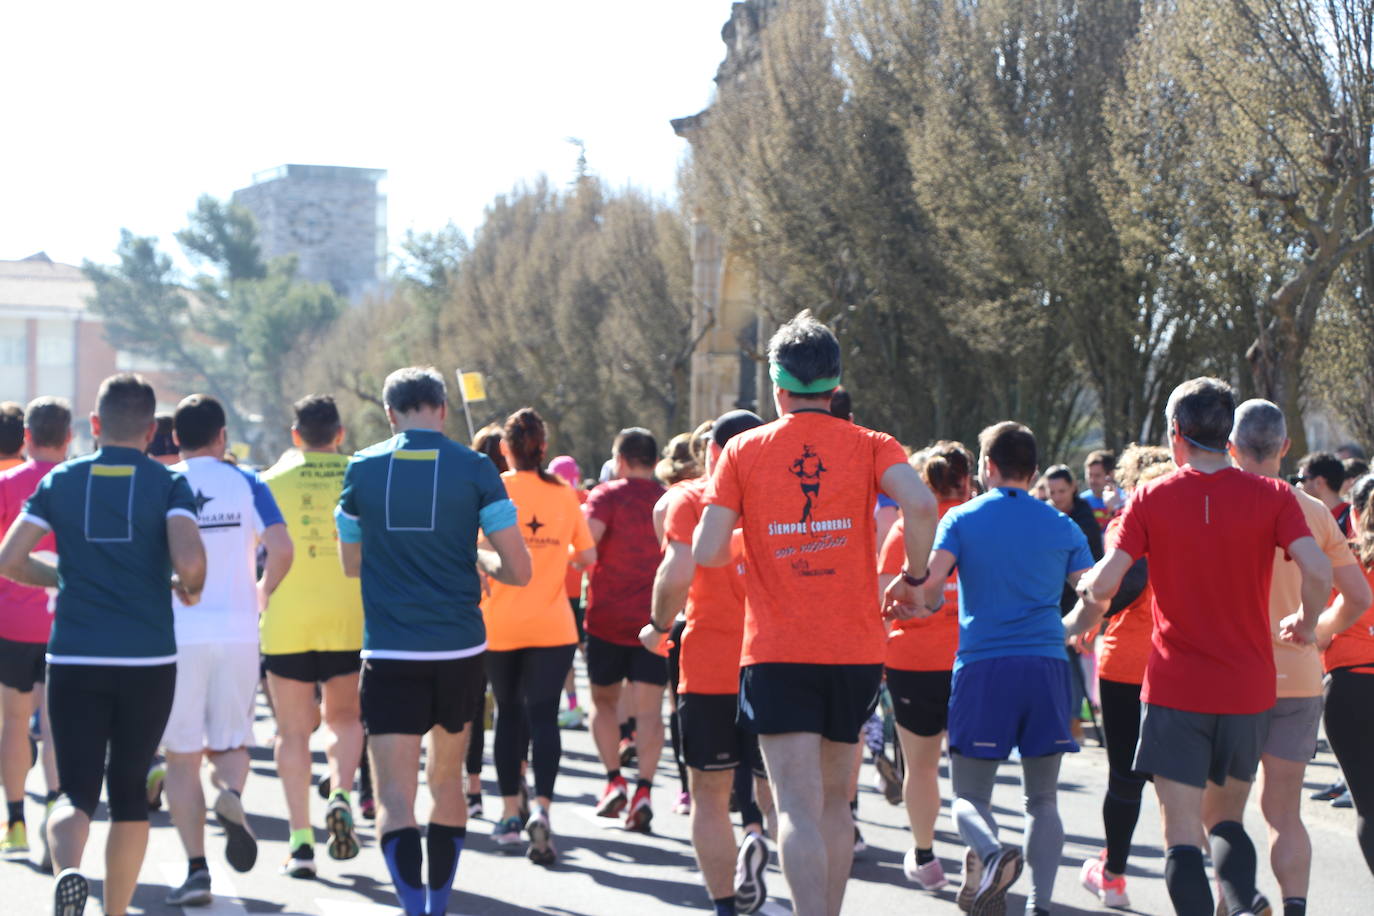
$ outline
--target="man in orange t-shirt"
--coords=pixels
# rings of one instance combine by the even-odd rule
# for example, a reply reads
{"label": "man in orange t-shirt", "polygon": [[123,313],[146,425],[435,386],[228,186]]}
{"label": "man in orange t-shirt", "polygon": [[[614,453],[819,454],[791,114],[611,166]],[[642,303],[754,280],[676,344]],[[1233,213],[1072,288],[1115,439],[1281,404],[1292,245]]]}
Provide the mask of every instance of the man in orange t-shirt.
{"label": "man in orange t-shirt", "polygon": [[732,531],[741,523],[748,560],[740,700],[740,721],[758,736],[779,811],[782,863],[797,914],[838,914],[853,857],[853,826],[848,798],[860,728],[876,706],[887,640],[880,612],[861,596],[877,594],[873,508],[880,490],[896,500],[905,517],[908,566],[887,591],[889,612],[902,618],[926,612],[922,590],[936,519],[936,502],[894,439],[830,415],[829,396],[840,381],[840,347],[832,332],[804,311],[777,331],[767,348],[779,420],[731,439],[712,475],[693,551],[698,566],[722,566],[730,562]]}

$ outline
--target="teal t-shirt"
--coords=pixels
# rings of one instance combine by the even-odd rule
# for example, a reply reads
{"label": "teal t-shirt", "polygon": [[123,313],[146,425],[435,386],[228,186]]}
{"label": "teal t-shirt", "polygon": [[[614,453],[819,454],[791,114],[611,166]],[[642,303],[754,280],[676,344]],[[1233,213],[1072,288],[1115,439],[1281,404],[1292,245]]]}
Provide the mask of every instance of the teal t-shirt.
{"label": "teal t-shirt", "polygon": [[58,466],[43,481],[27,503],[22,518],[53,531],[57,542],[59,589],[47,656],[51,663],[149,665],[175,662],[176,652],[170,582],[172,571],[166,528],[167,518],[179,514],[196,519],[196,499],[185,479],[134,448],[108,447]]}
{"label": "teal t-shirt", "polygon": [[490,533],[515,524],[516,514],[495,466],[487,457],[430,430],[409,430],[357,453],[348,465],[336,515],[341,541],[362,543],[361,587],[364,610],[363,657],[415,659],[455,658],[478,653],[485,648],[485,629],[479,604],[482,593],[475,560],[479,530]]}

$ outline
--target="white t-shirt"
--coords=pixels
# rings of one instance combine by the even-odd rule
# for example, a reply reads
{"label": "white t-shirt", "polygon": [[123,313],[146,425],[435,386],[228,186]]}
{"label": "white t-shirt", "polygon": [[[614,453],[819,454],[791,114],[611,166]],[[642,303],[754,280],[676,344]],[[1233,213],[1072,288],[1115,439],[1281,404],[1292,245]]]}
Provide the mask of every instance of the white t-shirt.
{"label": "white t-shirt", "polygon": [[173,597],[177,645],[258,642],[259,620],[256,592],[256,551],[261,534],[267,527],[284,521],[269,488],[252,472],[212,457],[196,457],[174,465],[171,469],[184,475],[195,495],[200,532],[207,556],[207,572],[204,590],[198,603],[188,608]]}

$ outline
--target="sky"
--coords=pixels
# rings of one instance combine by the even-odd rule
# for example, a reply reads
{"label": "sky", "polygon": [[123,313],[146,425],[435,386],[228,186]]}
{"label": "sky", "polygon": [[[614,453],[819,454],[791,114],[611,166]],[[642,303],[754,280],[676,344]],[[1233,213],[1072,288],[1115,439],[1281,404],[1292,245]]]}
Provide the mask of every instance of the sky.
{"label": "sky", "polygon": [[570,137],[585,141],[590,169],[617,188],[632,184],[668,198],[676,197],[676,172],[687,145],[673,134],[668,120],[696,113],[711,102],[715,70],[726,53],[719,32],[730,15],[732,0],[393,0],[368,2],[299,0],[142,0],[134,3],[80,2],[10,4],[0,34],[0,260],[22,258],[42,249],[61,263],[111,262],[121,228],[160,238],[175,253],[174,233],[203,192],[226,198],[256,173],[288,162],[387,169],[389,243],[394,253],[406,229],[434,230],[451,221],[471,237],[491,199],[544,173],[557,184],[572,180],[577,154]]}

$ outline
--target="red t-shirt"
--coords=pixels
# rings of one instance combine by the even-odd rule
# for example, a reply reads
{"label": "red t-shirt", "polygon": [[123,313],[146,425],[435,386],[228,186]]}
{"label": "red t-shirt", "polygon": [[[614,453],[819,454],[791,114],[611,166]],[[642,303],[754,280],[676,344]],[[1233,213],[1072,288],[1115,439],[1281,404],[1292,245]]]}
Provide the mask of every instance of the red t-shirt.
{"label": "red t-shirt", "polygon": [[606,526],[597,548],[598,559],[591,573],[585,620],[586,633],[605,641],[624,646],[639,646],[639,632],[650,619],[653,582],[662,554],[653,526],[652,511],[665,490],[656,480],[642,478],[625,478],[602,483],[591,491],[583,508],[589,520],[598,520]]}
{"label": "red t-shirt", "polygon": [[[1098,669],[1100,677],[1114,682],[1138,685],[1142,683],[1151,649],[1153,588],[1147,583],[1140,595],[1130,604],[1112,617],[1100,638]],[[1105,537],[1107,551],[1116,547],[1121,527],[1121,515],[1110,520]]]}
{"label": "red t-shirt", "polygon": [[[738,529],[732,539],[732,561],[725,567],[697,566],[687,600],[686,623],[681,639],[679,693],[708,694],[734,694],[738,692],[745,609],[745,566],[742,536]],[[672,488],[668,491],[664,527],[666,540],[691,545],[694,532],[705,507],[706,478],[697,478]]]}
{"label": "red t-shirt", "polygon": [[[1323,654],[1323,667],[1328,672],[1339,668],[1356,667],[1374,667],[1374,604],[1351,626],[1333,638],[1332,643]],[[1374,588],[1374,570],[1365,569],[1365,576]]]}
{"label": "red t-shirt", "polygon": [[[47,643],[53,618],[49,608],[50,600],[46,589],[24,586],[0,576],[0,638],[27,643]],[[25,503],[55,464],[29,460],[0,473],[0,538],[21,514]],[[38,543],[35,552],[56,552],[55,536],[50,531]]]}
{"label": "red t-shirt", "polygon": [[1124,514],[1117,546],[1135,559],[1147,554],[1153,591],[1153,649],[1143,679],[1142,700],[1154,705],[1207,714],[1253,714],[1272,708],[1276,700],[1276,672],[1269,628],[1269,592],[1276,546],[1285,549],[1300,538],[1311,536],[1302,512],[1287,483],[1228,468],[1209,475],[1187,466],[1138,488]]}
{"label": "red t-shirt", "polygon": [[[952,671],[959,639],[958,619],[959,611],[957,571],[947,579],[943,587],[944,602],[940,610],[928,617],[894,622],[887,643],[886,667],[906,671]],[[885,575],[900,575],[906,560],[904,536],[904,520],[899,519],[889,531],[880,555],[879,572]],[[941,501],[938,514],[942,518],[948,510],[961,503],[954,501]]]}
{"label": "red t-shirt", "polygon": [[877,602],[876,535],[873,511],[881,477],[892,466],[906,462],[906,455],[893,438],[821,412],[805,410],[741,434],[730,440],[707,488],[706,501],[740,513],[748,562],[745,630],[742,663],[880,664],[884,661],[886,636]]}

